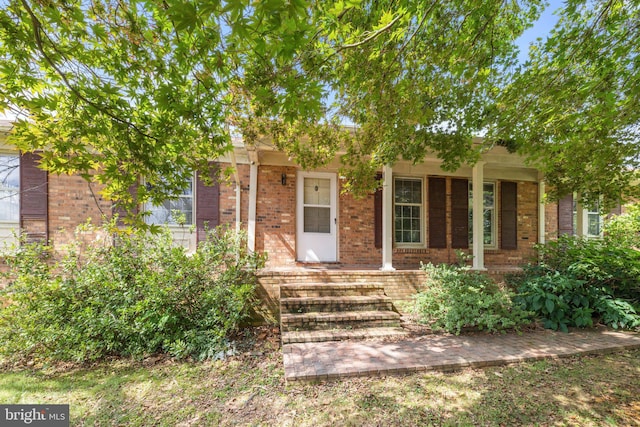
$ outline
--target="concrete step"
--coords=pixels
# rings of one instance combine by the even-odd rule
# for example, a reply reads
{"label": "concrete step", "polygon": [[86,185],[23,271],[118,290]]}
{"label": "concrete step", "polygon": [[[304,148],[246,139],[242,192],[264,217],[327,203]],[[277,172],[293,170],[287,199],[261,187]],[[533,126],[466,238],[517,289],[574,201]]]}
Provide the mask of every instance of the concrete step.
{"label": "concrete step", "polygon": [[366,328],[349,330],[345,329],[320,330],[312,331],[291,331],[282,333],[282,344],[334,341],[375,339],[396,337],[401,338],[409,335],[402,327],[381,327],[379,328]]}
{"label": "concrete step", "polygon": [[280,298],[312,297],[347,296],[384,295],[384,286],[381,284],[373,283],[306,283],[302,284],[286,284],[280,285]]}
{"label": "concrete step", "polygon": [[281,312],[291,314],[317,312],[333,312],[356,311],[393,311],[393,306],[392,301],[389,297],[382,295],[356,295],[354,296],[335,296],[313,297],[304,297],[282,298],[280,302],[281,304]]}
{"label": "concrete step", "polygon": [[393,311],[348,311],[345,312],[311,313],[291,314],[281,313],[281,331],[285,332],[301,330],[305,331],[316,330],[345,329],[353,329],[377,327],[400,327],[400,315]]}

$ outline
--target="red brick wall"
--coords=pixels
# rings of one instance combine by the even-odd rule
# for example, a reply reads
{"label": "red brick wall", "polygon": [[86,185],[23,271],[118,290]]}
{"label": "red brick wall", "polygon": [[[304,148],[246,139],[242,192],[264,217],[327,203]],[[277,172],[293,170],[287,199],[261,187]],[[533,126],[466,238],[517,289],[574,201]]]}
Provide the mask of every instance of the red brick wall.
{"label": "red brick wall", "polygon": [[[533,247],[538,241],[538,186],[536,182],[517,182],[518,202],[517,231],[518,248],[514,250],[485,249],[485,266],[497,266],[518,265],[528,262],[534,255]],[[394,248],[393,257],[393,265],[397,268],[417,268],[421,262],[444,263],[452,263],[457,261],[456,249],[451,248],[451,178],[447,178],[447,248],[439,249],[416,249]],[[496,203],[496,212],[498,216],[496,235],[498,244],[500,241],[500,214],[499,203]],[[496,188],[496,194],[500,194],[499,182]],[[462,252],[468,253],[472,252],[470,248]]]}
{"label": "red brick wall", "polygon": [[76,227],[91,218],[93,224],[98,225],[102,224],[102,215],[111,216],[111,202],[105,200],[100,197],[100,185],[90,184],[79,176],[59,175],[49,174],[48,212],[49,228],[49,237],[56,249],[60,249],[64,245],[69,243],[73,240]]}
{"label": "red brick wall", "polygon": [[[534,182],[517,182],[517,242],[518,248],[514,250],[485,250],[485,265],[490,266],[494,265],[498,266],[517,265],[524,264],[532,260],[535,255],[534,246],[538,241],[538,184]],[[500,229],[499,225],[501,220],[499,213],[498,208],[498,242],[500,242]]]}
{"label": "red brick wall", "polygon": [[339,261],[344,265],[380,267],[382,258],[381,249],[375,249],[374,206],[374,194],[358,199],[349,194],[340,194],[338,204]]}
{"label": "red brick wall", "polygon": [[[296,220],[296,167],[291,167],[259,165],[258,170],[258,179],[256,217],[256,251],[266,251],[268,255],[267,267],[288,266],[295,266],[296,256],[296,240],[295,236]],[[282,185],[282,173],[286,174],[286,185]]]}
{"label": "red brick wall", "polygon": [[[258,169],[258,178],[256,220],[256,250],[268,252],[267,267],[283,267],[296,265],[296,167],[260,165]],[[111,203],[100,198],[98,187],[92,193],[88,183],[78,176],[64,176],[50,175],[49,180],[49,235],[57,249],[72,240],[76,226],[91,218],[95,224],[100,224],[102,214],[111,215]],[[341,194],[338,201],[339,251],[340,265],[347,267],[369,267],[376,268],[381,265],[381,250],[374,247],[374,195],[358,199],[348,194]],[[485,250],[485,265],[515,265],[527,262],[533,255],[532,247],[537,241],[538,229],[538,185],[533,182],[518,182],[518,250]],[[450,247],[443,249],[420,248],[416,249],[394,248],[393,263],[396,268],[417,268],[421,262],[447,263],[456,262],[455,250]],[[236,193],[234,180],[230,179],[220,185],[220,215],[221,223],[233,226],[235,222]],[[238,173],[242,186],[241,213],[242,224],[245,229],[248,218],[249,192],[249,165],[238,165]],[[451,178],[447,178],[447,240],[449,247],[451,240]],[[553,205],[547,205],[546,222],[550,230],[557,221],[553,215]],[[282,185],[282,173],[287,177],[286,185]],[[495,190],[499,195],[499,184]],[[429,232],[425,226],[425,236]]]}
{"label": "red brick wall", "polygon": [[545,205],[545,240],[552,240],[558,238],[558,208],[557,203],[549,203]]}
{"label": "red brick wall", "polygon": [[[268,267],[290,266],[295,264],[296,255],[295,246],[295,187],[296,169],[291,167],[259,166],[256,238],[256,249],[267,251],[269,256]],[[340,265],[346,267],[380,267],[382,258],[381,250],[374,247],[374,196],[370,195],[359,199],[347,194],[340,194],[338,202],[339,251]],[[490,266],[518,265],[528,262],[534,255],[533,247],[538,241],[538,185],[534,182],[518,182],[518,250],[485,250],[485,265]],[[447,236],[448,248],[442,249],[420,248],[395,248],[393,252],[393,263],[396,268],[418,268],[421,262],[450,263],[457,261],[455,249],[451,248],[451,179],[447,177]],[[500,233],[499,203],[495,207],[498,217],[497,238],[499,243]],[[281,173],[287,173],[287,186],[281,186]],[[499,183],[495,193],[500,194]]]}
{"label": "red brick wall", "polygon": [[[235,175],[232,174],[229,178],[221,183],[220,188],[220,224],[228,224],[232,227],[235,227],[236,215],[236,202]],[[250,165],[240,164],[237,167],[241,190],[241,214],[242,228],[245,230],[248,218],[250,171]],[[220,163],[221,170],[232,166],[231,164]]]}

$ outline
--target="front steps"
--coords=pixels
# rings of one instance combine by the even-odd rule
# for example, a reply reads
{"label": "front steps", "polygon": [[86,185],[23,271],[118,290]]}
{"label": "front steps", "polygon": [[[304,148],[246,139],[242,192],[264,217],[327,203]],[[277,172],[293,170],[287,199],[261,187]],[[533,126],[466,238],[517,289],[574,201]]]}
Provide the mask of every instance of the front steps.
{"label": "front steps", "polygon": [[384,294],[384,285],[365,283],[299,283],[297,284],[281,284],[280,289],[280,320],[283,344],[308,342],[335,341],[351,339],[365,339],[407,335],[401,327],[400,316],[394,309],[390,298]]}

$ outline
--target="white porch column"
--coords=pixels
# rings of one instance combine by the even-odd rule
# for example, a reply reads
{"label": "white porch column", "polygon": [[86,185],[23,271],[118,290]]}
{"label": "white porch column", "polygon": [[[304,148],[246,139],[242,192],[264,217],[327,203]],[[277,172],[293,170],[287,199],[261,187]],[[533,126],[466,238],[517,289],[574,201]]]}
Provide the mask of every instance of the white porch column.
{"label": "white porch column", "polygon": [[255,162],[251,162],[250,167],[249,199],[248,214],[247,242],[249,251],[254,253],[255,249],[256,223],[257,195],[257,186],[258,164]]}
{"label": "white porch column", "polygon": [[581,200],[581,197],[578,193],[576,203],[576,228],[575,232],[577,236],[582,237],[586,236],[586,223],[587,219],[584,211],[584,207]]}
{"label": "white porch column", "polygon": [[546,240],[545,219],[545,185],[544,181],[540,180],[538,184],[539,205],[538,206],[538,244],[544,244]]}
{"label": "white porch column", "polygon": [[472,173],[472,194],[473,198],[472,213],[473,259],[473,270],[485,270],[484,263],[484,243],[483,214],[483,170],[485,162],[479,161],[473,166]]}
{"label": "white porch column", "polygon": [[235,228],[236,232],[239,232],[241,228],[241,184],[238,172],[237,162],[236,160],[235,151],[232,150],[230,153],[231,158],[232,166],[234,170],[235,190],[236,198],[236,203],[235,214],[236,212]]}
{"label": "white porch column", "polygon": [[393,186],[392,169],[391,165],[385,165],[383,168],[383,183],[382,194],[383,198],[382,203],[382,264],[381,271],[394,271],[395,269],[392,264],[393,244]]}

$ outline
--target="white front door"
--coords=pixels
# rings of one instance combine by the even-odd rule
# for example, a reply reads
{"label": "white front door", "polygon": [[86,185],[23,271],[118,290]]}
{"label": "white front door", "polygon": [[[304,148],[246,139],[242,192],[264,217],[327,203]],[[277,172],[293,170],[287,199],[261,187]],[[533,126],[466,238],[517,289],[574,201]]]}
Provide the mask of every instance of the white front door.
{"label": "white front door", "polygon": [[299,172],[297,178],[297,257],[299,261],[308,262],[337,262],[337,223],[336,196],[337,190],[335,173],[324,173]]}

